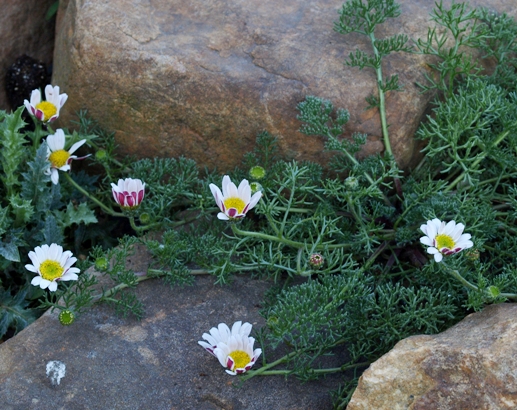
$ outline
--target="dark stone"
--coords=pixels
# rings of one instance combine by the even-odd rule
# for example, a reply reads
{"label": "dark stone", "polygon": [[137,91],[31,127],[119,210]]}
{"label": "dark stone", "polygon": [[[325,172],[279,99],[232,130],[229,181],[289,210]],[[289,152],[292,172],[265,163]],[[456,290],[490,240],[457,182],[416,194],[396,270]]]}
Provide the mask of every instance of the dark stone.
{"label": "dark stone", "polygon": [[8,68],[5,79],[5,85],[8,101],[13,111],[23,105],[25,99],[30,100],[31,92],[36,89],[40,89],[44,99],[44,89],[47,84],[50,84],[51,74],[44,63],[24,54],[21,56]]}

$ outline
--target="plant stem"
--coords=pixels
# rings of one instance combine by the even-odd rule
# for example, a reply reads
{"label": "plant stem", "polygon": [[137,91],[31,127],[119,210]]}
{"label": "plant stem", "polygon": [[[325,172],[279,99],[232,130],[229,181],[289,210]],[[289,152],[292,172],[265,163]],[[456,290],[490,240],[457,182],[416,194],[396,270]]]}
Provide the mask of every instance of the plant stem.
{"label": "plant stem", "polygon": [[[382,87],[383,81],[382,69],[380,61],[381,61],[381,58],[375,44],[376,39],[374,33],[370,31],[369,36],[371,40],[374,53],[375,57],[379,62],[375,68],[377,80],[377,85],[379,96],[379,111],[382,131],[385,148],[390,157],[393,158],[393,154],[389,137],[388,127],[386,115],[385,96],[384,91]],[[391,160],[393,166],[394,161]]]}
{"label": "plant stem", "polygon": [[[94,303],[101,301],[106,300],[116,293],[121,290],[133,286],[124,283],[120,283],[122,284],[117,285],[110,289],[102,295],[98,295],[93,297]],[[140,276],[136,276],[136,284],[148,280],[164,276],[168,273],[164,270],[152,269],[148,269],[146,273],[152,273],[151,277],[147,274]],[[190,275],[206,275],[210,273],[206,270],[200,269],[195,270],[190,270]]]}
{"label": "plant stem", "polygon": [[[235,225],[237,224],[232,223],[231,226],[233,232],[238,235],[257,238],[270,241],[282,243],[289,246],[296,248],[305,247],[306,243],[294,241],[288,239],[281,236],[274,236],[258,232],[247,231],[241,230]],[[349,243],[345,243],[341,244],[323,244],[313,247],[317,250],[332,249],[345,248],[349,248],[353,245]]]}
{"label": "plant stem", "polygon": [[[448,272],[456,279],[466,287],[469,289],[476,291],[481,291],[479,287],[473,284],[464,278],[457,270],[453,269],[447,267]],[[517,299],[517,294],[511,293],[500,293],[499,296],[503,298],[510,299]]]}
{"label": "plant stem", "polygon": [[[444,192],[448,192],[454,188],[457,184],[463,180],[465,175],[467,171],[463,171],[447,188],[445,188]],[[490,148],[493,148],[497,146],[510,132],[510,130],[509,130],[499,134],[499,135],[496,139],[492,144]],[[481,161],[485,159],[489,150],[485,150],[482,156],[480,156],[477,160],[472,163],[471,169],[475,168]]]}
{"label": "plant stem", "polygon": [[98,205],[108,214],[112,216],[119,217],[125,217],[125,215],[121,213],[118,213],[114,211],[110,208],[103,204],[101,201],[91,194],[84,189],[72,179],[72,177],[67,172],[63,172],[65,173],[62,173],[71,185],[85,196]]}

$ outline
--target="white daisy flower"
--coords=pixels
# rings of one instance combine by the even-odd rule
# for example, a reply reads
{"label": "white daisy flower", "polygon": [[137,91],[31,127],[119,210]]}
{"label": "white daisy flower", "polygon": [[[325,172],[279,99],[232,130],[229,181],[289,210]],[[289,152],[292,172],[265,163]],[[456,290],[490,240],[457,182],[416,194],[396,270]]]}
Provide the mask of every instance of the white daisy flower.
{"label": "white daisy flower", "polygon": [[251,187],[246,179],[242,180],[238,188],[231,181],[229,175],[224,175],[222,183],[222,192],[215,184],[210,184],[210,188],[217,205],[221,211],[217,216],[219,220],[230,220],[243,218],[249,210],[253,208],[258,202],[262,195],[261,191],[256,192],[252,197],[251,194]]}
{"label": "white daisy flower", "polygon": [[47,175],[51,175],[51,179],[54,184],[59,183],[59,177],[58,170],[65,171],[69,171],[71,168],[71,162],[76,159],[78,160],[86,158],[88,156],[82,157],[78,157],[72,154],[87,141],[86,139],[76,142],[67,152],[65,149],[65,135],[62,129],[57,129],[55,134],[48,136],[46,140],[47,146],[47,158],[50,163],[50,168],[46,172]]}
{"label": "white daisy flower", "polygon": [[24,99],[24,104],[28,112],[34,116],[39,120],[46,123],[53,121],[59,117],[59,111],[66,101],[68,97],[67,94],[59,94],[59,86],[52,87],[52,85],[46,85],[45,90],[46,101],[41,101],[41,93],[39,89],[33,90],[31,94],[30,101]]}
{"label": "white daisy flower", "polygon": [[243,336],[248,337],[250,333],[252,328],[251,324],[247,322],[242,325],[242,321],[238,321],[233,324],[231,331],[225,323],[220,323],[217,328],[215,327],[210,329],[209,333],[204,333],[201,337],[208,342],[200,341],[197,342],[211,354],[215,356],[214,350],[215,350],[221,342],[226,344],[231,336]]}
{"label": "white daisy flower", "polygon": [[145,191],[145,184],[140,179],[136,179],[126,178],[125,180],[119,178],[118,185],[111,183],[112,188],[112,192],[114,199],[121,208],[126,209],[134,209],[138,208],[144,197]]}
{"label": "white daisy flower", "polygon": [[36,248],[28,254],[32,264],[26,264],[25,268],[31,272],[39,274],[32,279],[31,284],[35,286],[39,286],[43,289],[47,288],[51,291],[57,291],[57,281],[62,281],[77,280],[80,269],[71,266],[78,260],[73,255],[71,251],[63,251],[63,247],[54,243],[49,246],[45,244]]}
{"label": "white daisy flower", "polygon": [[456,224],[455,220],[447,223],[445,223],[436,218],[419,227],[426,236],[420,238],[421,243],[428,246],[427,251],[428,253],[433,255],[436,262],[442,261],[444,255],[449,255],[457,253],[464,249],[471,248],[473,245],[470,234],[462,234],[465,227],[462,223]]}
{"label": "white daisy flower", "polygon": [[253,350],[254,338],[243,335],[236,335],[234,336],[230,336],[226,343],[220,342],[216,349],[215,348],[214,353],[223,367],[227,368],[226,372],[231,375],[241,374],[251,369],[263,351],[260,349]]}

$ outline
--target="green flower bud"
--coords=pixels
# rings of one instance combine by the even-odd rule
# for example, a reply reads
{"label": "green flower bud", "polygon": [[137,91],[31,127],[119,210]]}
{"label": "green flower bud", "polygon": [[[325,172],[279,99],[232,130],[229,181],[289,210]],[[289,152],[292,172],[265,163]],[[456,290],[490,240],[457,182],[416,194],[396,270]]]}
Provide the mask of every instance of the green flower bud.
{"label": "green flower bud", "polygon": [[75,320],[75,316],[73,312],[67,309],[61,311],[58,317],[60,322],[63,326],[67,326],[72,324]]}
{"label": "green flower bud", "polygon": [[257,182],[253,182],[249,184],[251,185],[250,186],[252,195],[259,191],[263,191],[263,188],[261,184]]}
{"label": "green flower bud", "polygon": [[258,180],[259,180],[265,177],[266,173],[265,169],[263,167],[259,166],[254,166],[249,170],[249,174],[251,178]]}
{"label": "green flower bud", "polygon": [[101,271],[105,271],[108,267],[108,260],[104,257],[99,257],[101,258],[97,258],[95,262],[95,266],[96,270]]}
{"label": "green flower bud", "polygon": [[107,154],[106,150],[102,149],[99,149],[95,154],[96,159],[100,161],[102,161],[106,159],[107,158]]}
{"label": "green flower bud", "polygon": [[149,223],[151,218],[150,219],[150,215],[147,213],[142,213],[139,217],[139,221],[144,225]]}
{"label": "green flower bud", "polygon": [[487,288],[487,292],[492,299],[495,299],[500,296],[501,293],[499,288],[495,286],[490,286]]}
{"label": "green flower bud", "polygon": [[346,188],[353,191],[357,189],[359,185],[358,179],[355,177],[351,176],[346,178],[344,183]]}

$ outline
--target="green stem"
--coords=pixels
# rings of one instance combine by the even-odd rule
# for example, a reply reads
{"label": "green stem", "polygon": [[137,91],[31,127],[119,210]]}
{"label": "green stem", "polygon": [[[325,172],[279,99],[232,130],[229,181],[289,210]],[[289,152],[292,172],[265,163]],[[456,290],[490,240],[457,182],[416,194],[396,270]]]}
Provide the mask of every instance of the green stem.
{"label": "green stem", "polygon": [[[466,172],[467,171],[463,171],[447,188],[445,188],[444,192],[448,192],[452,190],[456,185],[464,179]],[[495,147],[508,135],[510,131],[509,130],[499,134],[499,135],[493,143],[492,142],[491,148]],[[474,169],[481,161],[485,159],[489,150],[485,150],[482,156],[480,156],[477,160],[472,163],[471,169]]]}
{"label": "green stem", "polygon": [[[119,291],[126,288],[134,286],[123,283],[115,286],[103,294],[99,295],[93,297],[95,303],[96,302],[107,300],[111,300],[110,297]],[[152,273],[152,277],[147,274],[143,276],[136,276],[136,282],[137,284],[144,281],[164,276],[167,274],[167,271],[155,269],[148,269],[147,272]],[[206,270],[200,269],[194,270],[190,270],[190,275],[206,275],[210,273]]]}
{"label": "green stem", "polygon": [[393,155],[389,137],[387,120],[386,115],[385,99],[385,95],[382,87],[383,81],[382,68],[380,62],[381,58],[377,49],[375,45],[375,36],[372,31],[369,35],[371,40],[374,53],[375,57],[379,62],[378,66],[375,68],[377,79],[377,84],[379,96],[379,111],[380,115],[381,125],[385,148],[386,152],[393,158]]}
{"label": "green stem", "polygon": [[85,196],[98,205],[108,214],[112,216],[119,217],[125,217],[125,215],[121,213],[118,213],[114,211],[110,208],[105,205],[99,200],[94,196],[88,192],[75,182],[69,174],[69,173],[65,172],[63,173],[62,173],[71,185]]}
{"label": "green stem", "polygon": [[[310,374],[327,374],[341,372],[360,367],[365,367],[370,365],[370,362],[364,362],[355,364],[345,365],[334,368],[327,368],[311,369]],[[288,375],[293,373],[293,370],[267,370],[260,373],[253,375],[256,376],[260,376],[281,375]],[[241,381],[243,378],[241,376]]]}
{"label": "green stem", "polygon": [[[479,287],[473,284],[467,280],[456,270],[447,267],[447,269],[451,275],[466,287],[469,289],[476,291],[480,291]],[[517,299],[517,294],[511,293],[500,293],[499,296],[503,298],[510,299]]]}
{"label": "green stem", "polygon": [[[240,230],[236,225],[237,224],[232,223],[231,226],[233,232],[238,235],[250,237],[282,243],[289,246],[296,248],[304,247],[307,245],[304,243],[290,240],[281,236],[274,236],[257,232],[247,231]],[[347,243],[342,244],[322,244],[315,247],[313,249],[321,250],[328,249],[349,248],[353,244]]]}

